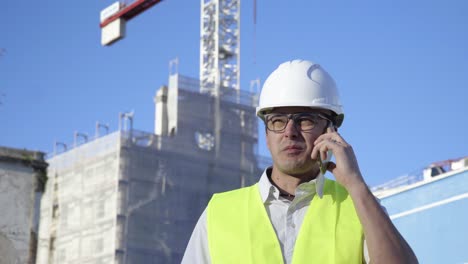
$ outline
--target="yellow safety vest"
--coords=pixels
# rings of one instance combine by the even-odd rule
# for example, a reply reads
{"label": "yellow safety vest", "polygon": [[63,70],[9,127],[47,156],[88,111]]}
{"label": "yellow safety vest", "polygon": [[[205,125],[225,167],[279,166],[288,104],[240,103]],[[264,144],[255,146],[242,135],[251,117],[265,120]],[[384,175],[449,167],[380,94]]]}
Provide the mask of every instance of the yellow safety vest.
{"label": "yellow safety vest", "polygon": [[[258,184],[248,187],[214,195],[208,205],[207,214],[208,242],[212,264],[259,264],[264,263],[268,264],[283,263],[282,253],[278,239],[266,211],[259,192]],[[362,227],[355,211],[351,198],[343,187],[334,181],[326,179],[324,186],[324,193],[322,199],[315,195],[306,214],[296,241],[292,260],[292,264],[313,263],[359,263],[363,263],[363,234]]]}

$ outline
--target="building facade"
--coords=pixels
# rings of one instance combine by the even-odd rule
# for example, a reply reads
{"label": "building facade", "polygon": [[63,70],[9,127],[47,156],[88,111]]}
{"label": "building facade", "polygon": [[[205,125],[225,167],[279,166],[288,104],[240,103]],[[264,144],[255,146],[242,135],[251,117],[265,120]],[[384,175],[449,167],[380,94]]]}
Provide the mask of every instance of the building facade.
{"label": "building facade", "polygon": [[122,115],[121,130],[85,143],[50,158],[49,180],[42,200],[38,264],[55,263],[179,263],[194,226],[213,193],[229,190],[254,183],[260,176],[264,166],[268,165],[269,160],[256,155],[257,133],[257,119],[255,115],[256,94],[237,91],[216,96],[208,93],[201,93],[197,80],[175,74],[170,76],[168,88],[162,87],[155,96],[156,116],[155,133],[133,130],[133,114]]}
{"label": "building facade", "polygon": [[[436,264],[441,263],[468,263],[468,253],[466,249],[466,236],[468,232],[468,157],[461,159],[432,165],[425,169],[423,174],[398,179],[399,184],[386,188],[382,185],[373,192],[379,197],[383,206],[385,206],[394,224],[412,247],[420,263]],[[409,179],[409,184],[405,184],[404,178]]]}

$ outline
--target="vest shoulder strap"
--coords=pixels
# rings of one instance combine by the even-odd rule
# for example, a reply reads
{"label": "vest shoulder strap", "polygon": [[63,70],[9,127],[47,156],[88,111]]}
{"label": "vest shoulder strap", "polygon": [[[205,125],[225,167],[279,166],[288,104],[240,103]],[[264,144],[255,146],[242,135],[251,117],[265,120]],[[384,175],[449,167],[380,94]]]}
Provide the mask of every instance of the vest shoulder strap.
{"label": "vest shoulder strap", "polygon": [[322,198],[315,195],[307,212],[296,241],[293,258],[293,263],[304,263],[303,261],[309,259],[313,259],[319,262],[310,262],[312,263],[362,263],[363,251],[363,231],[352,201],[344,187],[332,180],[326,179]]}
{"label": "vest shoulder strap", "polygon": [[213,264],[220,263],[244,264],[279,263],[283,262],[280,245],[275,232],[263,204],[259,191],[258,184],[252,186],[214,195],[209,203],[207,213],[208,240],[211,259]]}

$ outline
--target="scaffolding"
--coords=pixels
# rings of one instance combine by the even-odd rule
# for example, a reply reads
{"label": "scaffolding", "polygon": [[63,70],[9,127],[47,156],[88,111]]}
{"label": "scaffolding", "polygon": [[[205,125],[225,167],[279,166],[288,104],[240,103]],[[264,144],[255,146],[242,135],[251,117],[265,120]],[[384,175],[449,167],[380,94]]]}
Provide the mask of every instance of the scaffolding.
{"label": "scaffolding", "polygon": [[[218,96],[200,92],[200,81],[176,73],[170,76],[167,94],[167,100],[155,100],[156,104],[163,103],[167,105],[155,109],[166,109],[167,118],[162,119],[160,126],[166,128],[167,134],[163,135],[133,129],[133,113],[129,121],[131,126],[122,125],[120,130],[78,145],[48,159],[50,178],[42,201],[39,237],[38,264],[53,263],[180,263],[187,242],[198,218],[210,199],[212,194],[252,184],[258,180],[264,168],[270,164],[270,159],[257,155],[257,119],[254,111],[258,94],[243,91],[231,93],[227,91]],[[163,91],[159,96],[166,96]]]}

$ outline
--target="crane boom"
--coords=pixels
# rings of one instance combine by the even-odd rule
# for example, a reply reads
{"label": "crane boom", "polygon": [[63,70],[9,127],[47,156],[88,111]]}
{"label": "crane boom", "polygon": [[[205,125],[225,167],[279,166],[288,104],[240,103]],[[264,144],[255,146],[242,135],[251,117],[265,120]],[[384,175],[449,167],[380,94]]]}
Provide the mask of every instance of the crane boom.
{"label": "crane boom", "polygon": [[127,21],[133,18],[146,10],[150,8],[154,5],[162,1],[163,0],[137,0],[130,4],[131,5],[126,6],[121,9],[116,13],[105,19],[100,25],[101,28],[118,19],[121,18]]}

